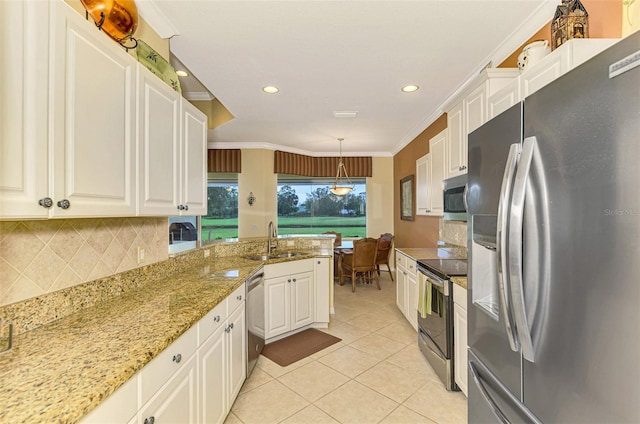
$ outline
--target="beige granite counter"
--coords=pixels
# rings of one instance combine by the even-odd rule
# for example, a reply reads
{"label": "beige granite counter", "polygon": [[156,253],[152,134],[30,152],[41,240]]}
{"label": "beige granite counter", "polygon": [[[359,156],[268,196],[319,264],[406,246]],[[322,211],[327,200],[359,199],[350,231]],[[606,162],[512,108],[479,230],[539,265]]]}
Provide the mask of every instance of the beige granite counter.
{"label": "beige granite counter", "polygon": [[467,277],[451,277],[451,281],[461,287],[465,289],[467,289]]}
{"label": "beige granite counter", "polygon": [[[466,249],[462,247],[458,248],[454,247],[448,247],[444,248],[397,248],[395,249],[415,260],[426,259],[467,259],[467,254]],[[451,281],[456,284],[466,289],[467,289],[467,277],[452,277]]]}
{"label": "beige granite counter", "polygon": [[396,248],[396,250],[400,251],[404,254],[415,260],[426,259],[466,259],[466,248],[447,247],[445,248]]}
{"label": "beige granite counter", "polygon": [[[262,266],[263,262],[244,259],[238,256],[216,257],[200,259],[193,265],[165,273],[156,278],[147,276],[148,281],[94,303],[90,306],[14,336],[14,348],[0,356],[0,387],[4,388],[0,401],[0,423],[30,422],[75,423],[112,393],[238,287],[254,272]],[[267,263],[272,263],[303,259],[323,255],[324,250],[319,249],[306,255],[288,259],[274,259]],[[238,271],[225,274],[229,270]]]}

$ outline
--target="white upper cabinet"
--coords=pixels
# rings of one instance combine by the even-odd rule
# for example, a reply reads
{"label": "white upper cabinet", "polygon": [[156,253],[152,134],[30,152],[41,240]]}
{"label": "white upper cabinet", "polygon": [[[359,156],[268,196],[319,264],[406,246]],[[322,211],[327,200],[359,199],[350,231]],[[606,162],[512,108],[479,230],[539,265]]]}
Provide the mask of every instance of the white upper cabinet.
{"label": "white upper cabinet", "polygon": [[447,127],[449,131],[449,140],[447,144],[446,155],[446,176],[449,177],[461,174],[465,172],[467,160],[466,157],[466,136],[464,132],[463,102],[462,101],[452,106],[447,113]]}
{"label": "white upper cabinet", "polygon": [[48,60],[48,38],[49,9],[47,1],[0,1],[0,183],[0,219],[25,218],[47,218],[49,209],[39,205],[38,201],[48,197],[48,156],[47,143],[48,137],[47,114],[48,72],[46,64]]}
{"label": "white upper cabinet", "polygon": [[131,55],[63,1],[34,0],[26,2],[0,2],[0,45],[1,61],[0,86],[2,93],[0,100],[0,219],[69,218],[149,215],[206,215],[206,141],[207,117],[141,66]]}
{"label": "white upper cabinet", "polygon": [[138,66],[138,114],[139,118],[138,135],[138,161],[139,169],[138,192],[138,213],[144,215],[175,215],[179,204],[180,164],[180,148],[181,134],[180,97],[178,93],[142,66]]}
{"label": "white upper cabinet", "polygon": [[181,202],[179,206],[182,215],[207,215],[207,116],[186,100],[182,99],[182,139],[181,162]]}
{"label": "white upper cabinet", "polygon": [[54,204],[50,211],[51,217],[126,216],[135,216],[135,150],[135,83],[137,62],[120,47],[67,5],[61,2],[52,2],[52,23],[51,100],[49,113],[51,129],[52,194]]}
{"label": "white upper cabinet", "polygon": [[430,169],[430,197],[430,211],[431,215],[441,216],[444,212],[443,195],[443,180],[445,179],[446,147],[447,137],[448,131],[445,129],[429,141],[431,158]]}
{"label": "white upper cabinet", "polygon": [[489,120],[502,112],[584,62],[611,45],[618,40],[612,39],[571,39],[543,58],[538,62],[523,70],[520,75],[506,86],[489,97]]}
{"label": "white upper cabinet", "polygon": [[429,141],[429,153],[423,156],[416,161],[416,215],[422,215],[441,216],[443,213],[442,182],[445,177],[447,138],[448,131],[446,128]]}
{"label": "white upper cabinet", "polygon": [[446,178],[467,173],[467,152],[468,134],[483,124],[489,119],[488,108],[488,98],[518,76],[519,72],[517,69],[485,69],[475,80],[471,82],[461,94],[453,99],[446,108],[447,116],[448,139],[446,153]]}
{"label": "white upper cabinet", "polygon": [[530,68],[526,68],[522,73],[520,77],[520,90],[523,98],[527,97],[567,72],[581,64],[617,41],[616,39],[570,39]]}
{"label": "white upper cabinet", "polygon": [[416,160],[416,215],[430,215],[430,191],[431,183],[430,178],[431,174],[430,170],[431,166],[430,158],[430,154],[427,154]]}

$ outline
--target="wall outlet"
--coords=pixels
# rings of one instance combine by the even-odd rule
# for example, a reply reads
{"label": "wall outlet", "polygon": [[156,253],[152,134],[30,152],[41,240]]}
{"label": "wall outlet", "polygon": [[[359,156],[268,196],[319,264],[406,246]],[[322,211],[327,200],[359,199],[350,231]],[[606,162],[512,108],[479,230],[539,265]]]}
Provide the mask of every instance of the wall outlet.
{"label": "wall outlet", "polygon": [[290,247],[290,246],[294,246],[295,242],[292,240],[288,240],[287,242],[287,246]]}
{"label": "wall outlet", "polygon": [[145,250],[143,247],[139,246],[137,251],[138,255],[138,264],[140,264],[144,262],[145,260]]}
{"label": "wall outlet", "polygon": [[204,252],[204,256],[205,258],[210,256],[210,249],[205,249]]}

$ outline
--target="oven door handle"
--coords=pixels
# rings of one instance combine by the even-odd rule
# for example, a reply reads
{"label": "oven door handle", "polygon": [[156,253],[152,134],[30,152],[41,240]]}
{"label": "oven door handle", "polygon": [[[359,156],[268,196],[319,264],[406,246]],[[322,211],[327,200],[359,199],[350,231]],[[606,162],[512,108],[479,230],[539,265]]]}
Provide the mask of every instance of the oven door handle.
{"label": "oven door handle", "polygon": [[418,268],[419,272],[421,273],[428,279],[431,284],[444,290],[445,286],[444,281],[441,279],[422,268]]}
{"label": "oven door handle", "polygon": [[498,207],[496,242],[496,254],[497,270],[499,290],[499,298],[504,317],[504,322],[509,343],[511,350],[517,352],[520,347],[513,315],[508,268],[509,270],[508,257],[508,217],[510,210],[510,194],[511,194],[519,158],[521,151],[521,147],[519,143],[515,143],[510,146],[509,152],[503,176]]}

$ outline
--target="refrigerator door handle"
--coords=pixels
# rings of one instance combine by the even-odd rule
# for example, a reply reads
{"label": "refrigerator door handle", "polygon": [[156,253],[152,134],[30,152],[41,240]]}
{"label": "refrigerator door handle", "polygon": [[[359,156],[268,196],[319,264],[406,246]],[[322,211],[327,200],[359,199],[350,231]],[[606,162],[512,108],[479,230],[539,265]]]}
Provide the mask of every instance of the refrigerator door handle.
{"label": "refrigerator door handle", "polygon": [[481,381],[473,361],[469,361],[468,366],[472,377],[482,396],[494,415],[498,419],[500,423],[505,424],[510,424],[510,422],[504,414],[500,409],[496,403],[491,397],[484,385]]}
{"label": "refrigerator door handle", "polygon": [[530,362],[534,363],[534,352],[532,339],[525,306],[523,272],[523,240],[524,208],[526,189],[534,153],[537,142],[536,137],[528,137],[524,140],[521,156],[515,178],[509,216],[509,249],[508,253],[509,267],[509,278],[510,290],[513,296],[512,304],[518,335],[522,350],[523,357]]}
{"label": "refrigerator door handle", "polygon": [[507,249],[508,243],[508,233],[507,229],[509,209],[509,197],[511,193],[514,179],[521,150],[521,144],[517,143],[510,146],[509,152],[503,176],[499,200],[498,209],[496,239],[496,256],[499,293],[501,308],[504,312],[504,319],[506,331],[511,349],[516,352],[519,350],[520,346],[513,316],[511,297],[509,286],[508,261]]}

